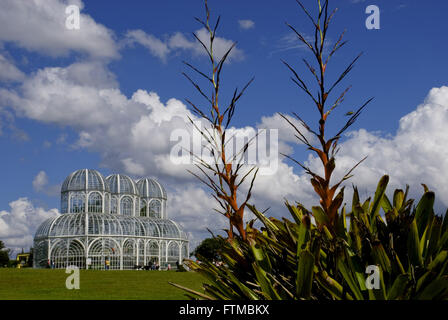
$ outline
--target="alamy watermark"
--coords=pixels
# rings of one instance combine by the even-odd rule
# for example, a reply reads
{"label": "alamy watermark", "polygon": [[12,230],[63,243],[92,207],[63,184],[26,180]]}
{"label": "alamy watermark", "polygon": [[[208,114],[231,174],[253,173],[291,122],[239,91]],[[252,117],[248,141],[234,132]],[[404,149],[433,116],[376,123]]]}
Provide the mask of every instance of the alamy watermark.
{"label": "alamy watermark", "polygon": [[67,267],[65,273],[71,274],[67,277],[65,284],[67,289],[69,290],[76,289],[80,289],[80,271],[78,267],[73,265]]}
{"label": "alamy watermark", "polygon": [[365,281],[366,288],[369,290],[373,290],[374,289],[376,290],[380,289],[380,270],[378,266],[374,265],[368,265],[366,269],[365,274],[369,274]]}
{"label": "alamy watermark", "polygon": [[74,5],[70,5],[66,7],[65,12],[66,16],[65,25],[68,30],[79,30],[80,28],[80,9],[78,6]]}
{"label": "alamy watermark", "polygon": [[380,28],[380,10],[378,6],[374,5],[368,5],[370,6],[366,7],[365,13],[369,15],[365,21],[365,25],[368,30],[379,30]]}

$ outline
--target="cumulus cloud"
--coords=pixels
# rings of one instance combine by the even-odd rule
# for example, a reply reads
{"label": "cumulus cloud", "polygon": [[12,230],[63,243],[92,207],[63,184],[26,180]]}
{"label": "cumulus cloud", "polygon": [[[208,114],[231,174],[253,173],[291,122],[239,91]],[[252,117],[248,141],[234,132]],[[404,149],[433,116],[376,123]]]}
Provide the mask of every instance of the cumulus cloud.
{"label": "cumulus cloud", "polygon": [[[433,88],[423,102],[412,112],[402,117],[399,122],[399,128],[393,136],[384,136],[380,133],[370,132],[362,129],[348,133],[345,141],[340,145],[341,149],[338,155],[336,177],[339,177],[364,156],[369,156],[366,160],[355,172],[355,177],[349,181],[354,183],[362,190],[370,194],[374,191],[380,177],[385,174],[389,174],[391,179],[390,184],[390,189],[397,187],[404,188],[407,183],[411,186],[411,194],[415,197],[421,194],[422,189],[420,184],[424,183],[435,192],[438,199],[444,206],[448,206],[448,187],[446,183],[448,168],[448,151],[445,147],[448,143],[448,130],[446,126],[448,119],[448,87],[444,86],[439,88]],[[316,158],[310,157],[308,164],[317,171],[319,166]]]}
{"label": "cumulus cloud", "polygon": [[45,171],[40,171],[34,178],[32,182],[33,188],[36,192],[40,192],[50,196],[54,196],[59,195],[60,191],[60,185],[49,185],[49,180],[47,175]]}
{"label": "cumulus cloud", "polygon": [[255,22],[251,20],[247,19],[243,19],[238,21],[240,28],[246,30],[251,29],[255,27]]}
{"label": "cumulus cloud", "polygon": [[[18,114],[36,120],[45,122],[65,125],[71,122],[75,126],[82,128],[96,126],[104,124],[109,124],[121,114],[127,110],[131,114],[138,106],[126,104],[127,98],[123,96],[109,77],[108,71],[104,67],[94,63],[87,62],[85,63],[76,63],[66,68],[45,68],[40,70],[35,74],[26,79],[20,87],[20,94],[13,90],[0,89],[0,94],[6,104],[14,107]],[[90,72],[85,72],[87,67]]]}
{"label": "cumulus cloud", "polygon": [[45,171],[40,171],[34,178],[32,183],[34,190],[38,192],[43,190],[43,188],[47,186],[48,182],[48,177]]}
{"label": "cumulus cloud", "polygon": [[188,116],[193,117],[184,104],[177,99],[170,99],[164,105],[156,93],[138,90],[129,99],[118,89],[114,80],[105,66],[95,63],[76,63],[65,68],[44,68],[29,77],[16,89],[0,89],[0,104],[11,107],[15,110],[17,115],[45,123],[72,127],[80,134],[75,147],[82,148],[89,148],[102,154],[111,167],[127,171],[131,174],[156,173],[158,169],[155,159],[160,155],[170,154],[169,136],[174,129],[184,126]]}
{"label": "cumulus cloud", "polygon": [[194,248],[203,239],[210,236],[207,230],[207,228],[217,233],[222,234],[220,231],[228,227],[224,218],[213,210],[214,206],[213,200],[209,193],[205,191],[196,184],[189,183],[175,187],[172,193],[168,195],[167,208],[169,218],[177,222],[189,236],[190,242],[190,248]]}
{"label": "cumulus cloud", "polygon": [[[151,54],[165,61],[170,53],[177,52],[180,50],[189,52],[196,56],[204,56],[206,53],[202,45],[195,39],[188,39],[182,32],[177,32],[164,41],[161,40],[153,35],[147,33],[142,30],[131,30],[127,32],[124,43],[130,45],[137,43],[148,49]],[[214,42],[214,52],[215,56],[218,60],[222,58],[229,48],[233,45],[233,41],[228,39],[216,36]],[[244,52],[236,46],[228,56],[228,61],[240,61],[244,59]],[[208,47],[210,43],[209,34],[205,28],[195,31],[196,36]]]}
{"label": "cumulus cloud", "polygon": [[46,210],[40,207],[35,207],[29,199],[25,198],[19,198],[19,199],[11,202],[9,211],[0,211],[0,239],[5,242],[6,246],[16,251],[20,250],[22,248],[27,249],[33,245],[33,237],[39,225],[48,218],[59,216],[59,213],[57,209]]}
{"label": "cumulus cloud", "polygon": [[123,166],[124,164],[125,171],[132,175],[137,176],[143,176],[145,172],[144,166],[140,164],[135,162],[134,161],[132,158],[127,158],[122,160]]}
{"label": "cumulus cloud", "polygon": [[22,80],[25,76],[23,72],[18,69],[13,63],[0,54],[0,81],[9,82],[15,81],[14,82]]}
{"label": "cumulus cloud", "polygon": [[16,0],[3,0],[0,15],[0,42],[9,42],[30,51],[34,51],[52,56],[65,56],[72,52],[77,52],[86,54],[91,57],[100,58],[115,58],[119,56],[118,48],[115,42],[113,32],[102,25],[97,23],[88,15],[81,12],[80,19],[80,30],[71,30],[67,29],[65,23],[68,16],[65,11],[69,4],[77,5],[81,10],[84,6],[82,1],[78,0],[63,1],[57,0],[36,1]]}
{"label": "cumulus cloud", "polygon": [[[279,153],[290,155],[293,151],[293,144],[302,144],[296,137],[297,133],[293,127],[281,116],[279,114],[275,114],[271,116],[262,116],[261,121],[257,124],[257,128],[262,129],[274,129],[278,130],[279,146]],[[284,115],[288,120],[290,122],[304,134],[308,141],[312,143],[317,142],[317,139],[305,129],[298,119],[289,115]]]}
{"label": "cumulus cloud", "polygon": [[145,33],[143,30],[132,30],[128,31],[126,35],[127,43],[130,44],[138,43],[143,46],[149,50],[151,54],[165,61],[170,50],[168,47],[168,45],[156,37],[150,34]]}

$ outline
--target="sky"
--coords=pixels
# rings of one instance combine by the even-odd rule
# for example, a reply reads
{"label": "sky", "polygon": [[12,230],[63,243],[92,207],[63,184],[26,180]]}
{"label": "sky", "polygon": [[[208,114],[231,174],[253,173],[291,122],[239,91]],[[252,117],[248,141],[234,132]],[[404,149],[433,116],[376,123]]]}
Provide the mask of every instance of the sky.
{"label": "sky", "polygon": [[[97,169],[105,175],[117,172],[136,178],[147,176],[157,179],[168,191],[168,216],[178,222],[190,236],[192,247],[208,235],[207,228],[217,232],[225,226],[224,220],[213,211],[214,204],[209,191],[187,172],[188,166],[176,166],[170,162],[171,134],[175,129],[184,127],[192,112],[185,100],[202,101],[182,72],[188,71],[182,61],[187,61],[204,70],[209,70],[206,57],[191,33],[204,36],[202,26],[193,18],[205,16],[202,0],[141,1],[69,0],[0,0],[0,182],[0,238],[12,249],[29,248],[38,224],[60,212],[60,185],[70,173],[81,168]],[[357,184],[363,197],[371,194],[383,173],[391,175],[390,190],[410,184],[412,196],[418,197],[423,192],[420,183],[425,183],[436,192],[438,213],[444,213],[448,204],[447,174],[448,170],[448,94],[446,41],[448,2],[437,0],[420,1],[416,0],[332,0],[329,7],[339,8],[329,34],[329,43],[334,43],[345,28],[348,43],[330,63],[327,72],[332,80],[358,53],[364,52],[355,68],[339,89],[352,85],[351,91],[328,127],[335,130],[347,119],[343,116],[373,96],[372,102],[342,140],[336,175],[340,175],[365,156],[369,156],[346,185]],[[222,52],[233,43],[238,43],[223,68],[223,100],[254,76],[254,81],[242,99],[235,114],[233,129],[238,133],[265,128],[279,130],[279,150],[318,169],[318,162],[294,137],[293,131],[277,113],[298,113],[310,122],[316,119],[316,114],[306,97],[290,80],[290,74],[281,61],[283,59],[305,74],[302,58],[311,58],[285,23],[289,23],[308,36],[312,36],[312,27],[295,1],[225,1],[209,0],[213,20],[222,16],[217,41],[218,51]],[[297,165],[280,156],[277,172],[271,175],[257,177],[251,202],[274,217],[289,216],[283,201],[299,201],[309,206],[317,203],[308,178]],[[73,4],[81,9],[80,29],[66,29],[66,7]],[[376,5],[380,10],[380,30],[366,29],[367,5]],[[315,11],[315,0],[303,0],[304,5]]]}

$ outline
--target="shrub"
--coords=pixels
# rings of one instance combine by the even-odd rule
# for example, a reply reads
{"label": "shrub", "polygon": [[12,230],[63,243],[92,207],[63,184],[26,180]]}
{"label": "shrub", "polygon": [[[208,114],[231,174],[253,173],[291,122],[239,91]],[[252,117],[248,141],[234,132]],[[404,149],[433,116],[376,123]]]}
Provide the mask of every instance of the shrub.
{"label": "shrub", "polygon": [[[226,244],[219,250],[224,263],[218,266],[211,261],[187,261],[190,268],[206,277],[208,284],[204,284],[204,293],[195,292],[186,288],[182,288],[199,297],[210,299],[282,299],[350,300],[377,299],[383,300],[404,299],[448,299],[448,218],[435,215],[433,210],[434,193],[430,191],[425,192],[415,207],[412,199],[407,200],[407,191],[395,190],[392,202],[385,194],[389,176],[384,176],[380,181],[374,197],[361,202],[356,187],[353,195],[351,212],[346,213],[343,206],[336,224],[337,233],[333,236],[325,225],[321,229],[316,221],[324,216],[316,213],[316,207],[309,211],[300,204],[293,205],[286,203],[294,220],[267,218],[254,207],[249,207],[264,226],[259,230],[248,225],[247,229],[250,241],[243,241],[239,236]],[[366,286],[366,268],[371,265],[377,266],[380,272],[380,288],[368,290]]]}

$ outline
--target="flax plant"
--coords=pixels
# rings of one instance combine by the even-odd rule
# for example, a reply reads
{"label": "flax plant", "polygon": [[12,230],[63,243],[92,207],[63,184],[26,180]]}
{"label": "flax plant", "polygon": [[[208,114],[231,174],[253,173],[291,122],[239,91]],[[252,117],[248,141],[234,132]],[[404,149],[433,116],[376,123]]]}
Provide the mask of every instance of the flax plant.
{"label": "flax plant", "polygon": [[[297,35],[299,41],[311,52],[314,62],[309,62],[306,58],[302,60],[317,85],[317,94],[312,93],[312,83],[308,83],[291,65],[284,61],[284,65],[292,72],[292,80],[311,100],[318,115],[318,123],[317,130],[296,113],[292,113],[303,128],[296,125],[284,115],[280,114],[293,128],[299,141],[319,157],[324,171],[324,176],[320,175],[302,163],[287,155],[283,155],[300,165],[311,178],[311,183],[320,200],[320,207],[315,207],[313,213],[321,228],[324,224],[333,235],[334,235],[338,218],[338,211],[343,202],[344,188],[340,188],[339,192],[336,194],[342,183],[351,177],[353,171],[365,158],[361,160],[353,167],[338,181],[332,185],[331,179],[336,167],[335,157],[338,151],[338,143],[342,135],[357,119],[363,110],[373,99],[368,100],[354,112],[349,113],[350,117],[337,133],[331,136],[326,130],[327,123],[332,112],[341,105],[350,87],[343,90],[331,101],[334,91],[350,72],[361,55],[356,56],[333,83],[327,81],[327,67],[332,57],[347,43],[344,39],[345,30],[339,37],[333,46],[328,51],[328,31],[332,20],[338,9],[329,12],[329,0],[318,0],[318,10],[317,19],[313,17],[301,2],[297,0],[298,4],[314,27],[314,36],[312,40],[307,40],[303,33],[297,31],[294,27],[287,23],[288,27]],[[316,145],[311,141],[310,136],[317,140]]]}
{"label": "flax plant", "polygon": [[[229,240],[233,239],[235,234],[234,228],[242,239],[246,241],[246,232],[244,222],[244,211],[251,196],[251,193],[258,169],[254,166],[248,169],[244,162],[244,158],[248,147],[253,139],[245,143],[241,149],[231,154],[226,147],[233,141],[229,128],[236,110],[237,103],[254,79],[252,78],[241,90],[235,89],[229,103],[224,109],[219,103],[222,84],[222,71],[236,43],[231,45],[221,58],[217,57],[215,50],[216,32],[220,22],[220,16],[212,28],[210,18],[210,10],[205,0],[205,7],[206,17],[205,21],[195,18],[208,32],[209,37],[206,42],[193,33],[194,37],[200,43],[209,59],[210,73],[203,72],[189,63],[183,62],[191,71],[205,79],[207,86],[201,86],[186,73],[182,73],[205,100],[208,106],[203,108],[187,99],[186,100],[196,114],[207,124],[205,128],[201,128],[190,118],[194,130],[198,130],[206,143],[203,147],[209,152],[214,160],[210,161],[203,156],[191,152],[195,160],[195,165],[200,172],[199,174],[188,170],[212,191],[212,195],[219,205],[219,209],[214,209],[228,219],[229,227],[226,231]],[[247,178],[251,179],[248,191],[244,194],[241,190],[241,186]],[[205,94],[210,89],[211,94]],[[242,200],[237,197],[242,194]]]}

